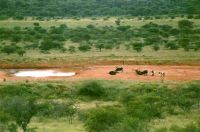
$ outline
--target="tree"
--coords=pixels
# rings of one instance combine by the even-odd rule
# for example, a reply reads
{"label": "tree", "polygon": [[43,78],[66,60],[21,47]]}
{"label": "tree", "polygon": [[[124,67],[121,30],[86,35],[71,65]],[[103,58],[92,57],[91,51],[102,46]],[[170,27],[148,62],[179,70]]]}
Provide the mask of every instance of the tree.
{"label": "tree", "polygon": [[16,123],[16,124],[22,128],[24,132],[26,132],[27,131],[27,127],[30,122],[32,117],[37,113],[37,107],[34,99],[28,99],[21,97],[16,97],[18,96],[14,97],[13,97],[6,100],[4,106],[4,111],[10,115]]}
{"label": "tree", "polygon": [[69,46],[68,51],[71,53],[75,53],[76,52],[76,48],[73,46]]}
{"label": "tree", "polygon": [[104,44],[102,43],[98,43],[94,46],[99,49],[100,53],[101,51],[104,47]]}
{"label": "tree", "polygon": [[179,47],[176,42],[169,42],[165,44],[165,47],[170,49],[171,50],[177,50]]}
{"label": "tree", "polygon": [[16,46],[12,45],[7,45],[3,47],[2,47],[1,51],[4,53],[7,53],[9,56],[11,53],[15,53],[16,51]]}
{"label": "tree", "polygon": [[141,52],[143,47],[143,44],[141,43],[136,43],[132,44],[133,51],[134,50],[138,51],[136,52]]}
{"label": "tree", "polygon": [[47,51],[53,49],[58,49],[56,50],[63,49],[63,47],[64,43],[59,41],[54,41],[48,38],[44,40],[39,47],[41,50]]}
{"label": "tree", "polygon": [[17,50],[17,54],[21,56],[23,56],[26,52],[23,48],[19,47]]}
{"label": "tree", "polygon": [[186,32],[192,30],[193,28],[193,22],[192,22],[188,20],[181,20],[178,22],[178,26],[180,29],[181,30]]}

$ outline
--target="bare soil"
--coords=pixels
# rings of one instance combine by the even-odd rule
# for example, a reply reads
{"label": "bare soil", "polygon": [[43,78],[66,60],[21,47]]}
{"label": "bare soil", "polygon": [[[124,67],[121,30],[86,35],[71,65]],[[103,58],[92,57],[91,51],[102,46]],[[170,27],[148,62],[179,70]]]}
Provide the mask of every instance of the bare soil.
{"label": "bare soil", "polygon": [[[164,80],[171,81],[183,81],[200,80],[200,66],[171,66],[143,65],[123,65],[124,71],[123,73],[119,73],[116,75],[108,75],[109,71],[114,70],[115,70],[116,66],[117,65],[105,65],[103,66],[91,66],[83,68],[76,70],[77,74],[76,76],[70,77],[57,77],[37,78],[27,78],[11,76],[4,71],[0,71],[0,80],[2,80],[6,77],[6,80],[54,80],[61,79],[68,80],[73,79],[71,80],[93,79],[97,79],[116,80],[114,79],[123,80],[129,80],[148,81],[160,80],[162,79],[158,72],[165,72],[166,76],[165,74]],[[142,76],[136,75],[135,70],[136,69],[142,70],[146,70],[150,71],[153,70],[156,72],[154,77],[149,74],[146,76]],[[67,69],[58,69],[56,70],[63,71],[70,71]]]}

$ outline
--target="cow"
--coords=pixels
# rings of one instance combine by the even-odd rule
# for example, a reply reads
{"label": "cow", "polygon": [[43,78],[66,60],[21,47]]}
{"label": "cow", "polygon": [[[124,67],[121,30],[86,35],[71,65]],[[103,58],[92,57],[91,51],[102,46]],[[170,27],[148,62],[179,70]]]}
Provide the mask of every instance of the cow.
{"label": "cow", "polygon": [[136,69],[135,71],[137,75],[143,75],[147,76],[148,72],[148,70],[141,71]]}
{"label": "cow", "polygon": [[123,67],[116,67],[115,71],[119,73],[119,72],[123,72]]}
{"label": "cow", "polygon": [[115,71],[110,71],[109,74],[112,75],[116,75],[118,73]]}

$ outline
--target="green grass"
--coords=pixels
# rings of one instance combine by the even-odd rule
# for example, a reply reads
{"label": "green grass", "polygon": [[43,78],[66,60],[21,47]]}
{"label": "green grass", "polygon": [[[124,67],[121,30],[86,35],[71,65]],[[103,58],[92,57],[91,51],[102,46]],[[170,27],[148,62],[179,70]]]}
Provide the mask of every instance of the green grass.
{"label": "green grass", "polygon": [[[39,113],[33,118],[28,126],[30,128],[36,128],[36,132],[85,132],[85,128],[84,123],[87,118],[87,113],[91,111],[97,109],[106,110],[111,109],[120,111],[126,116],[122,119],[127,119],[131,122],[131,117],[138,117],[141,123],[148,123],[149,130],[152,132],[161,128],[166,128],[168,129],[175,125],[180,127],[184,127],[190,123],[198,121],[200,117],[198,102],[199,100],[199,96],[198,94],[200,81],[195,81],[184,83],[173,82],[159,83],[148,83],[128,81],[122,81],[114,80],[116,81],[96,80],[85,80],[83,81],[32,81],[27,84],[22,81],[8,81],[4,83],[0,83],[0,99],[3,100],[4,98],[17,96],[30,97],[34,97],[38,100],[36,101],[41,103],[45,101],[54,101],[62,103],[66,101],[70,98],[73,98],[78,106],[78,112],[73,120],[72,124],[69,123],[69,119],[66,117],[58,117],[56,118],[43,116]],[[108,96],[103,96],[97,99],[84,97],[80,98],[81,95],[78,94],[77,91],[81,86],[88,86],[88,83],[92,82],[94,81],[105,88],[106,94]],[[133,116],[132,114],[128,115],[125,109],[134,111],[133,107],[143,111],[142,107],[149,106],[146,104],[150,104],[154,107],[161,107],[161,116],[152,117],[148,117],[144,116],[147,120],[139,118],[147,113],[134,113],[137,115]],[[187,107],[181,105],[185,104],[183,97],[194,105]],[[170,112],[168,107],[172,106],[173,110],[174,111]],[[120,123],[128,123],[126,122],[127,121],[119,119],[123,122]],[[117,130],[118,126],[113,127]],[[177,98],[177,92],[180,95]],[[82,114],[82,119],[80,118],[80,114]],[[85,118],[84,116],[84,112],[86,112]],[[164,104],[161,106],[158,104]],[[119,126],[120,130],[122,128]],[[177,104],[172,103],[176,102]],[[120,124],[125,125],[127,124]]]}

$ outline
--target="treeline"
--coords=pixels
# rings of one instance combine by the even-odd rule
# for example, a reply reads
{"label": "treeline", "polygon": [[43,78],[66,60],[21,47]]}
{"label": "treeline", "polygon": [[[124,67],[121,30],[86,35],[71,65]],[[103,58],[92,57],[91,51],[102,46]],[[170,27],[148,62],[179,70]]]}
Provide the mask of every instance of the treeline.
{"label": "treeline", "polygon": [[17,19],[21,19],[25,16],[37,16],[42,17],[69,16],[80,16],[84,17],[89,16],[117,16],[122,15],[141,16],[164,15],[169,14],[167,15],[182,14],[200,14],[200,4],[199,0],[47,0],[49,1],[43,0],[0,0],[0,17],[3,18],[9,17],[13,17]]}
{"label": "treeline", "polygon": [[[118,49],[122,46],[129,50],[133,49],[138,52],[142,51],[143,47],[147,46],[151,46],[153,50],[157,51],[161,48],[176,50],[182,48],[187,51],[192,50],[198,51],[200,48],[200,29],[193,24],[193,22],[186,20],[180,20],[178,23],[178,28],[173,27],[168,25],[161,25],[150,23],[145,25],[140,28],[136,28],[131,26],[120,26],[120,20],[116,20],[117,27],[113,27],[115,26],[96,27],[92,25],[85,27],[70,28],[63,24],[58,27],[50,27],[48,30],[40,26],[39,23],[34,23],[34,27],[27,27],[23,28],[19,27],[14,27],[13,29],[5,28],[0,28],[0,52],[9,54],[16,53],[22,56],[28,50],[39,50],[43,52],[47,52],[51,50],[58,50],[64,52],[68,52],[73,53],[79,50],[83,52],[89,51],[95,48],[101,52],[103,50],[110,50],[114,48]],[[68,41],[72,41],[75,44],[66,47],[65,43]]]}
{"label": "treeline", "polygon": [[[92,80],[94,81],[85,81],[81,83],[64,84],[62,83],[33,83],[29,82],[17,84],[5,84],[0,85],[0,127],[1,131],[17,132],[21,128],[25,132],[30,131],[34,131],[34,129],[29,127],[33,117],[41,119],[50,119],[69,118],[69,123],[73,123],[75,119],[83,122],[85,127],[88,132],[125,132],[123,131],[132,132],[148,132],[152,129],[150,124],[153,120],[166,119],[169,115],[174,117],[181,115],[182,116],[189,113],[199,112],[200,108],[200,98],[199,94],[200,90],[199,83],[196,82],[178,85],[173,85],[173,90],[168,84],[149,84],[145,83],[126,85],[127,82],[112,82],[98,81]],[[195,119],[191,119],[192,123],[181,127],[174,125],[171,128],[157,128],[156,132],[166,132],[168,129],[173,132],[199,132],[200,128],[200,124],[198,124],[198,118]],[[96,108],[81,109],[80,103],[89,102],[87,101],[97,102]],[[98,102],[103,102],[118,102],[112,104],[109,106],[102,105]]]}

